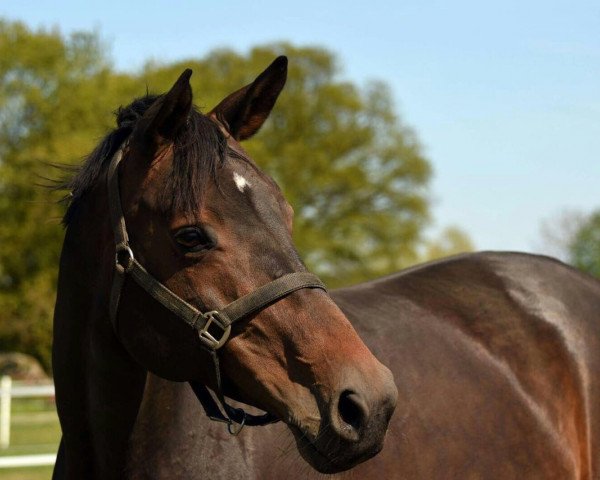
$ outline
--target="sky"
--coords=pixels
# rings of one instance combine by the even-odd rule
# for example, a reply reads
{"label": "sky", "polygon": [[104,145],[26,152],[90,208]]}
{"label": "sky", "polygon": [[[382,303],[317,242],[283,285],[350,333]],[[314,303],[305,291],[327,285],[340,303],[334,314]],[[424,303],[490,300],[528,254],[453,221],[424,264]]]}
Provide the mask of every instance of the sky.
{"label": "sky", "polygon": [[342,69],[341,77],[360,84],[375,79],[390,84],[400,119],[414,129],[435,172],[431,187],[433,225],[431,235],[451,224],[466,230],[478,249],[543,251],[542,221],[551,227],[564,211],[590,212],[600,207],[600,7],[599,1],[509,0],[490,2],[456,0],[451,2],[425,0],[350,2],[305,0],[301,2],[144,0],[88,2],[60,0],[46,1],[21,0],[0,2],[0,17],[23,21],[33,27],[56,26],[66,34],[78,30],[97,30],[110,47],[115,66],[126,71],[138,68],[150,59],[169,61],[202,56],[217,47],[228,47],[244,53],[254,45],[284,40],[299,45],[322,45],[338,55]]}

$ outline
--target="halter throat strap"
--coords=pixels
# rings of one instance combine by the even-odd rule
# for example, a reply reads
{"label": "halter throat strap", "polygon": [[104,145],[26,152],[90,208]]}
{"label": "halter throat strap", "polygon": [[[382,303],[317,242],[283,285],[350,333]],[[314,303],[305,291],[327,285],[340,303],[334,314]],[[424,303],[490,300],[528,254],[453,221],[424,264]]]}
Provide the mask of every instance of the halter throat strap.
{"label": "halter throat strap", "polygon": [[[115,269],[110,297],[109,313],[112,325],[117,335],[117,317],[120,297],[127,274],[158,302],[168,309],[197,332],[202,346],[209,351],[215,370],[216,384],[216,394],[226,414],[223,414],[205,386],[197,382],[189,382],[210,419],[227,422],[230,433],[237,434],[244,425],[264,425],[278,420],[270,414],[258,416],[247,414],[242,410],[229,406],[225,401],[222,391],[220,370],[217,352],[228,340],[233,323],[260,311],[295,291],[306,288],[316,288],[326,291],[326,287],[319,278],[308,272],[297,272],[288,274],[276,279],[237,299],[221,309],[203,312],[184,300],[147,272],[135,257],[130,244],[120,198],[118,170],[125,146],[121,146],[110,161],[107,177],[108,194],[110,217],[115,245]],[[231,428],[234,422],[240,425],[236,428]]]}

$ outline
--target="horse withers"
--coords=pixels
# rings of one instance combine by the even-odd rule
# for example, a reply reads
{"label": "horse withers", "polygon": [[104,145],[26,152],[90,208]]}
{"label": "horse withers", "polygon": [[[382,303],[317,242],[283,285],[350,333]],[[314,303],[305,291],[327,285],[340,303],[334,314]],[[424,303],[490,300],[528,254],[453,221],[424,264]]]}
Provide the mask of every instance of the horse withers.
{"label": "horse withers", "polygon": [[[304,459],[317,470],[330,473],[348,469],[380,452],[398,394],[390,371],[374,357],[320,283],[305,270],[291,239],[292,211],[275,182],[258,168],[237,142],[253,136],[267,118],[286,80],[287,60],[280,56],[252,83],[230,95],[205,116],[192,107],[191,72],[186,70],[166,95],[142,97],[118,112],[118,126],[100,143],[68,185],[73,194],[65,217],[66,233],[62,251],[54,325],[53,363],[57,405],[63,436],[54,478],[161,478],[160,471],[146,472],[144,460],[153,455],[161,456],[161,449],[141,453],[134,430],[145,424],[145,436],[157,435],[159,425],[168,422],[178,404],[161,404],[159,417],[147,417],[142,404],[153,403],[147,381],[149,372],[164,379],[210,386],[224,404],[223,394],[262,409],[287,424]],[[222,405],[234,433],[250,419],[243,411]],[[157,440],[165,446],[171,441],[167,436]]]}

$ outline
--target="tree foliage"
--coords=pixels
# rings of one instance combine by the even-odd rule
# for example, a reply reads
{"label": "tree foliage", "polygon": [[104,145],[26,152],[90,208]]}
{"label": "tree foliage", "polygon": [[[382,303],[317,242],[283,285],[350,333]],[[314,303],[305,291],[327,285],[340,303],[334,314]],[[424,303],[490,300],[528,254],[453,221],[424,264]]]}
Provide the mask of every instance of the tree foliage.
{"label": "tree foliage", "polygon": [[570,246],[577,232],[586,221],[586,215],[579,211],[570,209],[565,209],[549,218],[542,221],[540,227],[540,239],[537,245],[537,250],[545,254],[559,259],[564,262],[571,263]]}
{"label": "tree foliage", "polygon": [[556,257],[565,262],[570,264],[579,269],[600,278],[600,209],[587,214],[576,210],[564,210],[550,220],[545,220],[541,225],[542,241],[541,248],[545,253]]}
{"label": "tree foliage", "polygon": [[278,181],[296,212],[294,239],[308,266],[332,286],[353,283],[390,272],[415,262],[428,214],[427,187],[431,168],[422,154],[414,134],[396,116],[388,87],[379,81],[362,88],[342,78],[335,56],[327,50],[278,44],[256,47],[246,54],[224,49],[216,50],[201,58],[170,64],[148,63],[140,72],[127,74],[115,71],[97,33],[79,33],[66,37],[56,30],[31,30],[22,24],[0,20],[0,226],[0,350],[19,350],[34,354],[48,366],[58,258],[63,234],[59,221],[63,210],[51,193],[37,185],[42,177],[56,177],[50,163],[76,164],[114,123],[111,111],[147,91],[164,92],[184,68],[191,66],[196,105],[207,111],[230,92],[251,81],[278,54],[287,54],[290,60],[288,83],[268,123],[246,146],[253,158]]}
{"label": "tree foliage", "polygon": [[596,211],[588,216],[586,219],[575,233],[569,245],[569,251],[570,263],[576,267],[597,277],[600,278],[600,211]]}
{"label": "tree foliage", "polygon": [[474,250],[474,246],[468,235],[462,230],[455,226],[450,226],[443,229],[438,238],[426,241],[422,260],[427,261],[439,259],[449,256],[472,251]]}
{"label": "tree foliage", "polygon": [[64,38],[56,31],[31,32],[23,24],[1,21],[0,26],[0,219],[0,349],[24,351],[35,355],[48,365],[57,266],[62,237],[59,221],[61,209],[45,190],[39,187],[43,176],[51,175],[47,163],[71,163],[91,148],[94,138],[110,125],[110,112],[106,112],[106,101],[115,102],[109,84],[113,79],[97,36],[83,33]]}

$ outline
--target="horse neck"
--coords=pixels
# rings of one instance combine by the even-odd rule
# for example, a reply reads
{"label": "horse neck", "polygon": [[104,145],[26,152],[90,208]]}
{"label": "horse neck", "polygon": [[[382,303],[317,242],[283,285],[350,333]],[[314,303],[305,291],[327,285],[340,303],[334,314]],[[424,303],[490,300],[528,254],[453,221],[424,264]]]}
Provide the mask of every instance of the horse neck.
{"label": "horse neck", "polygon": [[[129,356],[113,331],[108,312],[113,249],[106,208],[95,208],[91,201],[87,201],[67,228],[61,256],[54,324],[53,362],[57,407],[63,432],[65,462],[67,478],[121,478],[125,467],[129,441],[144,390],[146,371]],[[90,219],[107,219],[95,224]]]}

